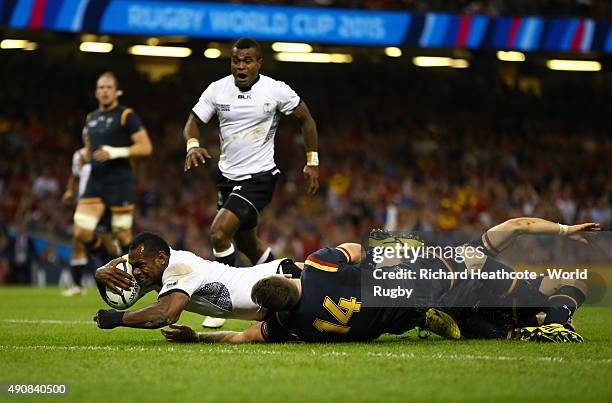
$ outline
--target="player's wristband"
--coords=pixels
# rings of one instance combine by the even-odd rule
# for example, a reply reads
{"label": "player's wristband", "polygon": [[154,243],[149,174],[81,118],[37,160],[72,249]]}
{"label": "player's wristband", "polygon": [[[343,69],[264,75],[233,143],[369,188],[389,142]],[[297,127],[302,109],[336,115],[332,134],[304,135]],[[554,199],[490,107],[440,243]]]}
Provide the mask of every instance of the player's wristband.
{"label": "player's wristband", "polygon": [[130,154],[129,147],[114,147],[106,145],[104,145],[101,149],[109,153],[110,157],[110,159],[127,158],[131,155]]}
{"label": "player's wristband", "polygon": [[113,310],[99,310],[97,314],[98,319],[99,327],[103,329],[112,329],[123,325],[123,320],[124,312],[120,312]]}
{"label": "player's wristband", "polygon": [[189,152],[192,148],[196,148],[200,147],[200,144],[198,139],[194,138],[191,138],[187,140],[186,148],[186,152]]}
{"label": "player's wristband", "polygon": [[568,225],[560,224],[559,222],[559,235],[564,236],[568,235],[569,227]]}
{"label": "player's wristband", "polygon": [[314,151],[312,152],[308,152],[306,153],[307,161],[307,166],[319,166],[319,163],[318,152]]}

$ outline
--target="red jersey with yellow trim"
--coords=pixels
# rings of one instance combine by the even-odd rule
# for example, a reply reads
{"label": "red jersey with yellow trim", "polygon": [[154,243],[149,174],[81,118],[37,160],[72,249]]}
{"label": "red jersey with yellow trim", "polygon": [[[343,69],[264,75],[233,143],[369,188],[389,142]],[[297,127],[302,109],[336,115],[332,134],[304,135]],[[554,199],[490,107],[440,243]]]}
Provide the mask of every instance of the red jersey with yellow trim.
{"label": "red jersey with yellow trim", "polygon": [[299,304],[292,310],[275,314],[263,323],[262,331],[265,338],[271,342],[296,341],[325,342],[356,341],[366,341],[375,339],[384,333],[400,334],[421,324],[425,315],[421,309],[399,307],[363,307],[361,300],[361,274],[359,266],[351,264],[348,253],[340,248],[323,248],[306,258],[304,269],[300,278],[302,294]]}

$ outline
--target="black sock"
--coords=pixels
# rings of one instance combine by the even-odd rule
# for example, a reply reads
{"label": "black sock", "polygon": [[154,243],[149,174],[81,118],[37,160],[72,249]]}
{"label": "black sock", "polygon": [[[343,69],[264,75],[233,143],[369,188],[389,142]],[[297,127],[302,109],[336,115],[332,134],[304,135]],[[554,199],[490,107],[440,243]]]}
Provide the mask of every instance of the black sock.
{"label": "black sock", "polygon": [[270,248],[268,247],[254,264],[261,264],[270,262],[274,260],[275,260],[275,258]]}
{"label": "black sock", "polygon": [[85,271],[86,265],[87,264],[79,264],[75,265],[71,265],[71,271],[72,277],[74,284],[78,287],[82,287],[82,282],[83,272]]}
{"label": "black sock", "polygon": [[236,262],[236,254],[237,253],[233,252],[232,253],[226,256],[222,257],[215,257],[215,260],[221,263],[232,266],[235,266]]}
{"label": "black sock", "polygon": [[230,247],[223,251],[218,251],[213,248],[213,255],[215,256],[215,260],[221,263],[232,266],[236,266],[236,251],[233,245],[230,245]]}
{"label": "black sock", "polygon": [[276,259],[275,258],[272,252],[270,251],[267,258],[265,259],[264,263],[267,263],[272,261]]}

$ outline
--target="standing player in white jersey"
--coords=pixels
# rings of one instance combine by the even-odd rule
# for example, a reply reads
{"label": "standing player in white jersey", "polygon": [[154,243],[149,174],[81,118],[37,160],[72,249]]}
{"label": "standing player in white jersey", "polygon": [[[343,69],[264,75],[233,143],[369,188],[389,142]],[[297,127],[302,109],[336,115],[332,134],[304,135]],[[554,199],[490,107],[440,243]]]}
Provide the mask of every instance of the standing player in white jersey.
{"label": "standing player in white jersey", "polygon": [[[241,38],[233,45],[231,63],[231,74],[209,85],[190,114],[183,132],[187,145],[187,154],[184,167],[185,171],[204,163],[206,158],[211,158],[206,148],[200,144],[200,127],[209,121],[215,113],[218,117],[220,128],[221,152],[217,177],[218,195],[218,212],[211,225],[210,236],[216,261],[234,266],[236,258],[236,249],[245,254],[254,265],[274,260],[271,252],[257,236],[258,214],[271,200],[279,172],[275,165],[274,156],[274,139],[281,115],[293,115],[300,123],[306,150],[306,164],[303,171],[308,182],[308,193],[313,194],[318,190],[318,138],[316,125],[304,101],[286,84],[259,73],[262,63],[261,49],[258,43],[249,38]],[[209,319],[203,325],[207,327],[220,327],[224,322]]]}
{"label": "standing player in white jersey", "polygon": [[[68,206],[72,205],[75,198],[75,191],[77,191],[76,198],[80,198],[85,189],[91,169],[91,164],[87,161],[86,154],[86,148],[84,147],[75,151],[73,155],[71,174],[61,201]],[[72,253],[70,261],[71,271],[73,286],[62,293],[65,296],[72,296],[82,294],[82,276],[88,261],[85,245],[76,238],[73,233],[72,246]]]}
{"label": "standing player in white jersey", "polygon": [[[144,290],[141,295],[154,289],[158,292],[158,302],[140,310],[121,312],[110,310],[99,310],[95,318],[100,328],[109,329],[120,326],[139,328],[159,328],[176,322],[183,310],[218,317],[251,320],[262,320],[267,312],[251,300],[252,287],[257,281],[274,274],[298,274],[300,270],[288,259],[280,259],[250,267],[235,268],[213,261],[207,261],[188,251],[172,250],[163,238],[151,233],[142,233],[134,238],[129,249],[129,261],[132,266],[133,275]],[[124,279],[116,277],[115,266],[125,259],[119,257],[97,271],[95,276],[104,299],[106,286],[116,289],[123,287]],[[126,280],[128,275],[122,272]]]}

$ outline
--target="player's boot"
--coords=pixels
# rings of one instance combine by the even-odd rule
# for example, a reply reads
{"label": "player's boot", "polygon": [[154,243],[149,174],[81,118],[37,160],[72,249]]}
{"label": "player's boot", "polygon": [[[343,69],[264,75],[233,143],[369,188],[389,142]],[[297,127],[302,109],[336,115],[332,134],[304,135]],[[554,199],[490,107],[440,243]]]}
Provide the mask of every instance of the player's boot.
{"label": "player's boot", "polygon": [[440,336],[451,339],[460,339],[461,335],[460,330],[454,319],[449,315],[444,312],[434,308],[430,308],[426,313],[425,329],[429,330],[434,333]]}
{"label": "player's boot", "polygon": [[70,297],[77,296],[85,295],[85,290],[81,287],[74,286],[67,289],[62,292],[62,296],[66,297]]}
{"label": "player's boot", "polygon": [[558,324],[551,324],[535,327],[527,327],[515,329],[512,336],[513,339],[539,342],[562,343],[572,342],[577,343],[581,343],[585,341],[579,334],[566,328],[562,325]]}
{"label": "player's boot", "polygon": [[222,318],[217,318],[209,316],[206,316],[203,322],[202,321],[202,326],[206,328],[219,328],[223,326],[225,324],[226,320]]}

